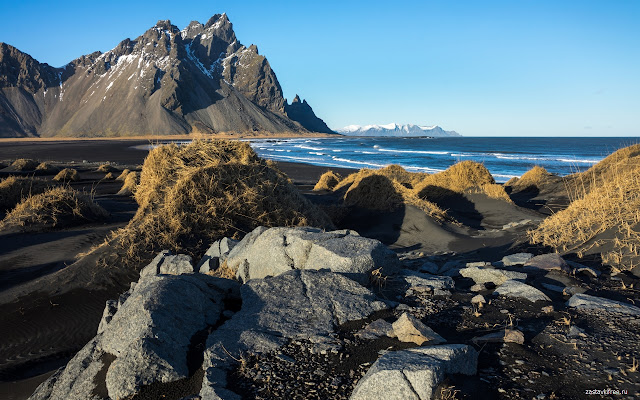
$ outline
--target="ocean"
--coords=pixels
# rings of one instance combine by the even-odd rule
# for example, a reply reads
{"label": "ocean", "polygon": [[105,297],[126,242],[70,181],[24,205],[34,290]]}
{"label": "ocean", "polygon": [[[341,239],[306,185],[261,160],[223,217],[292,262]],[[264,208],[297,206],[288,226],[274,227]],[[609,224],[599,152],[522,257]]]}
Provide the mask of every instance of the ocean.
{"label": "ocean", "polygon": [[493,175],[497,182],[504,182],[513,177],[519,177],[534,166],[542,166],[550,172],[561,176],[585,170],[616,150],[640,142],[640,138],[627,137],[621,138],[590,137],[586,138],[570,137],[473,137],[451,138],[371,138],[338,137],[334,138],[256,139],[251,140],[252,147],[261,157],[277,161],[297,162],[323,166],[353,168],[380,168],[390,164],[397,164],[410,171],[432,173],[442,171],[457,162],[465,160],[471,160],[483,163]]}

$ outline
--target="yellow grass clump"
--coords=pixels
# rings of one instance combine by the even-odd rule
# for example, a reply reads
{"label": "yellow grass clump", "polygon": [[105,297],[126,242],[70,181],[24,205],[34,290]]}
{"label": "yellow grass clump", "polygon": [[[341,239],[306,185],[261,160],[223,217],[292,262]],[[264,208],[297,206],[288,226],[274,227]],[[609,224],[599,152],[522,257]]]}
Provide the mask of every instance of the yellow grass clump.
{"label": "yellow grass clump", "polygon": [[36,167],[35,171],[40,173],[43,174],[51,174],[56,173],[60,170],[59,169],[58,167],[54,166],[47,162],[42,162]]}
{"label": "yellow grass clump", "polygon": [[117,177],[112,173],[114,172],[111,172],[107,173],[103,179],[106,180],[113,180]]}
{"label": "yellow grass clump", "polygon": [[11,165],[16,171],[32,171],[36,169],[39,164],[36,160],[31,159],[27,159],[21,158],[23,159],[18,159],[14,161]]}
{"label": "yellow grass clump", "polygon": [[318,181],[312,190],[316,191],[327,190],[332,190],[339,182],[341,178],[340,175],[330,170],[322,174]]}
{"label": "yellow grass clump", "polygon": [[104,209],[93,202],[90,197],[67,187],[55,187],[36,195],[26,198],[7,214],[0,224],[2,228],[13,227],[18,227],[26,231],[65,227],[102,220],[109,215]]}
{"label": "yellow grass clump", "polygon": [[455,164],[444,171],[433,174],[423,174],[423,179],[419,182],[415,184],[415,192],[419,198],[434,201],[438,201],[443,200],[450,196],[467,193],[483,193],[489,197],[513,203],[502,185],[496,184],[494,178],[484,165],[473,161],[468,160]]}
{"label": "yellow grass clump", "polygon": [[[596,184],[582,186],[582,192],[573,192],[574,199],[567,208],[549,217],[535,230],[529,232],[531,242],[550,246],[561,252],[574,252],[581,256],[588,254],[600,253],[604,262],[620,270],[632,269],[640,260],[640,164],[632,167],[619,165],[618,170],[609,165],[604,168],[598,165],[595,171],[607,171],[608,178]],[[602,162],[609,163],[609,157]],[[629,150],[622,153],[629,154]],[[598,179],[593,175],[593,179]]]}
{"label": "yellow grass clump", "polygon": [[126,177],[131,171],[128,169],[124,169],[121,173],[116,179],[117,181],[121,181],[124,182],[126,178]]}
{"label": "yellow grass clump", "polygon": [[51,185],[44,180],[33,178],[10,176],[0,181],[0,209],[5,210],[13,208],[25,198],[41,193],[48,189]]}
{"label": "yellow grass clump", "polygon": [[127,174],[124,180],[123,186],[117,194],[123,196],[130,196],[134,194],[138,185],[140,178],[139,173],[132,171]]}
{"label": "yellow grass clump", "polygon": [[107,163],[99,166],[97,169],[98,172],[108,173],[117,171],[117,168],[116,168],[111,165]]}
{"label": "yellow grass clump", "polygon": [[55,181],[63,182],[67,182],[78,181],[80,178],[78,173],[77,170],[70,168],[66,168],[62,170],[52,179]]}
{"label": "yellow grass clump", "polygon": [[502,200],[508,203],[513,203],[513,202],[505,190],[504,186],[499,184],[486,184],[479,188],[478,187],[478,192],[483,193],[489,197],[495,199]]}
{"label": "yellow grass clump", "polygon": [[358,172],[351,174],[344,179],[334,188],[334,192],[343,192],[343,201],[345,206],[357,206],[377,210],[393,210],[405,204],[412,205],[421,209],[426,213],[438,220],[442,220],[447,218],[446,212],[433,203],[429,201],[418,198],[415,193],[393,177],[388,171],[378,170],[363,169]]}
{"label": "yellow grass clump", "polygon": [[535,166],[519,178],[513,178],[506,183],[505,186],[509,186],[518,191],[537,189],[539,190],[549,183],[554,180],[559,180],[560,178],[550,173],[544,168],[540,166]]}
{"label": "yellow grass clump", "polygon": [[151,151],[145,160],[135,194],[139,207],[137,213],[127,226],[115,232],[108,241],[122,258],[123,264],[140,266],[140,262],[150,259],[158,250],[166,249],[198,256],[215,240],[226,236],[238,238],[259,226],[299,226],[306,225],[333,228],[327,216],[305,199],[283,173],[259,159],[248,143],[222,140],[199,141],[184,146],[168,145],[159,147]]}
{"label": "yellow grass clump", "polygon": [[480,188],[488,184],[495,184],[495,180],[483,164],[468,160],[455,164],[444,171],[433,174],[426,175],[423,180],[416,185],[415,189],[420,197],[429,197],[425,189],[432,187],[437,187],[446,189],[458,193],[462,193],[474,188]]}

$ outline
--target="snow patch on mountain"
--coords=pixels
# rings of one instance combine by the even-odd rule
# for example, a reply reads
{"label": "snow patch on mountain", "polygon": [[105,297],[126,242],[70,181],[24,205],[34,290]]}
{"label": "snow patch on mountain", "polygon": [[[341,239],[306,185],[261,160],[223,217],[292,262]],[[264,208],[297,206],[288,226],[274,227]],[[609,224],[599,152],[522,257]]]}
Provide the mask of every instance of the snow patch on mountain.
{"label": "snow patch on mountain", "polygon": [[351,136],[365,136],[382,137],[386,136],[397,137],[458,137],[462,135],[454,131],[446,131],[437,125],[429,126],[425,126],[410,124],[402,125],[395,123],[380,125],[349,125],[336,131],[344,135]]}

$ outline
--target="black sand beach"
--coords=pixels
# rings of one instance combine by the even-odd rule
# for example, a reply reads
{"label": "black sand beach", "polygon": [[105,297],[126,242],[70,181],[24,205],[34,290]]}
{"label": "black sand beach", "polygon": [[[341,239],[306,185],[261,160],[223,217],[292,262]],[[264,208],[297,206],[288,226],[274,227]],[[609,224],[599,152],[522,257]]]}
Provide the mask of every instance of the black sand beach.
{"label": "black sand beach", "polygon": [[[63,365],[95,335],[107,300],[117,298],[137,277],[137,272],[97,266],[91,255],[76,263],[78,255],[103,242],[111,231],[125,226],[139,208],[133,197],[116,195],[123,182],[105,179],[105,173],[96,171],[99,165],[108,162],[119,172],[126,168],[139,171],[147,152],[135,148],[149,144],[149,140],[97,140],[69,141],[45,142],[4,141],[0,147],[0,161],[27,158],[50,162],[57,167],[73,167],[80,173],[80,180],[70,183],[72,188],[93,194],[94,201],[108,211],[110,216],[104,221],[48,232],[25,233],[18,230],[0,231],[0,382],[0,399],[26,399],[41,382]],[[337,211],[332,217],[337,228],[355,230],[362,236],[378,239],[396,252],[408,267],[420,265],[426,261],[463,266],[468,262],[501,263],[503,256],[519,252],[548,253],[551,249],[529,244],[526,231],[540,222],[555,209],[566,207],[567,201],[563,185],[555,181],[544,191],[522,191],[513,194],[513,202],[494,198],[482,193],[452,194],[440,205],[455,221],[437,221],[415,205],[406,204],[390,212],[355,206],[348,208],[348,212]],[[535,337],[535,346],[524,348],[507,348],[506,354],[497,344],[489,344],[487,356],[481,364],[485,381],[475,377],[464,382],[455,377],[451,383],[468,391],[485,391],[488,398],[512,398],[498,394],[495,388],[511,385],[511,371],[498,373],[502,362],[532,361],[536,371],[543,371],[552,377],[545,381],[545,391],[552,392],[563,386],[554,382],[553,359],[571,354],[566,348],[558,349],[551,339],[557,337],[564,312],[542,312],[530,304],[497,298],[481,312],[468,306],[470,280],[462,278],[456,285],[463,291],[441,301],[422,296],[410,299],[418,310],[439,309],[430,320],[437,331],[463,342],[504,323],[505,314],[517,316],[528,340]],[[278,166],[308,199],[327,210],[344,210],[339,207],[344,193],[312,190],[321,175],[330,168],[304,164],[277,162]],[[536,281],[537,286],[561,282],[623,301],[633,294],[617,287],[621,281],[624,288],[632,288],[637,279],[626,276],[614,281],[604,274],[598,279],[561,275]],[[380,349],[372,348],[368,354],[351,343],[347,348],[354,366],[368,361]],[[251,379],[238,371],[236,389],[251,397]],[[0,171],[1,178],[13,175],[31,176],[34,172],[15,172],[10,167]],[[580,324],[602,330],[603,322],[582,318]],[[381,296],[398,296],[391,285],[379,288]],[[557,293],[552,296],[555,307],[563,307],[565,294]],[[584,364],[564,365],[568,374],[577,374]],[[570,398],[578,398],[584,384],[566,391]],[[626,368],[627,359],[607,359],[607,363]],[[580,261],[601,268],[601,260],[592,257]],[[356,170],[331,168],[344,177]],[[341,371],[341,361],[335,360],[326,365]],[[614,341],[609,344],[617,349],[624,348],[624,341]],[[486,287],[481,293],[490,296],[493,288]],[[397,346],[399,342],[393,340],[382,344]],[[536,385],[524,383],[525,392]],[[39,176],[51,180],[51,174]]]}

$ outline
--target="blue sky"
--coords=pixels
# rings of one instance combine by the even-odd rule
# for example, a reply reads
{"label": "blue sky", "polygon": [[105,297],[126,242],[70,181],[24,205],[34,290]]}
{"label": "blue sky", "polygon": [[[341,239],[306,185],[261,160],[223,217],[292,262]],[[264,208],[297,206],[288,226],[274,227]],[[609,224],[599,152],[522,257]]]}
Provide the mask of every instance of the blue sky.
{"label": "blue sky", "polygon": [[342,1],[305,2],[293,1],[128,1],[90,2],[14,1],[0,0],[0,40],[15,46],[41,61],[58,67],[83,54],[111,49],[126,37],[136,38],[160,19],[169,19],[181,29],[192,20],[204,22],[215,13],[227,13],[242,44],[256,44],[274,68],[287,98],[292,99],[298,92],[333,129],[352,124],[397,123],[434,124],[472,136],[640,136],[640,1]]}

